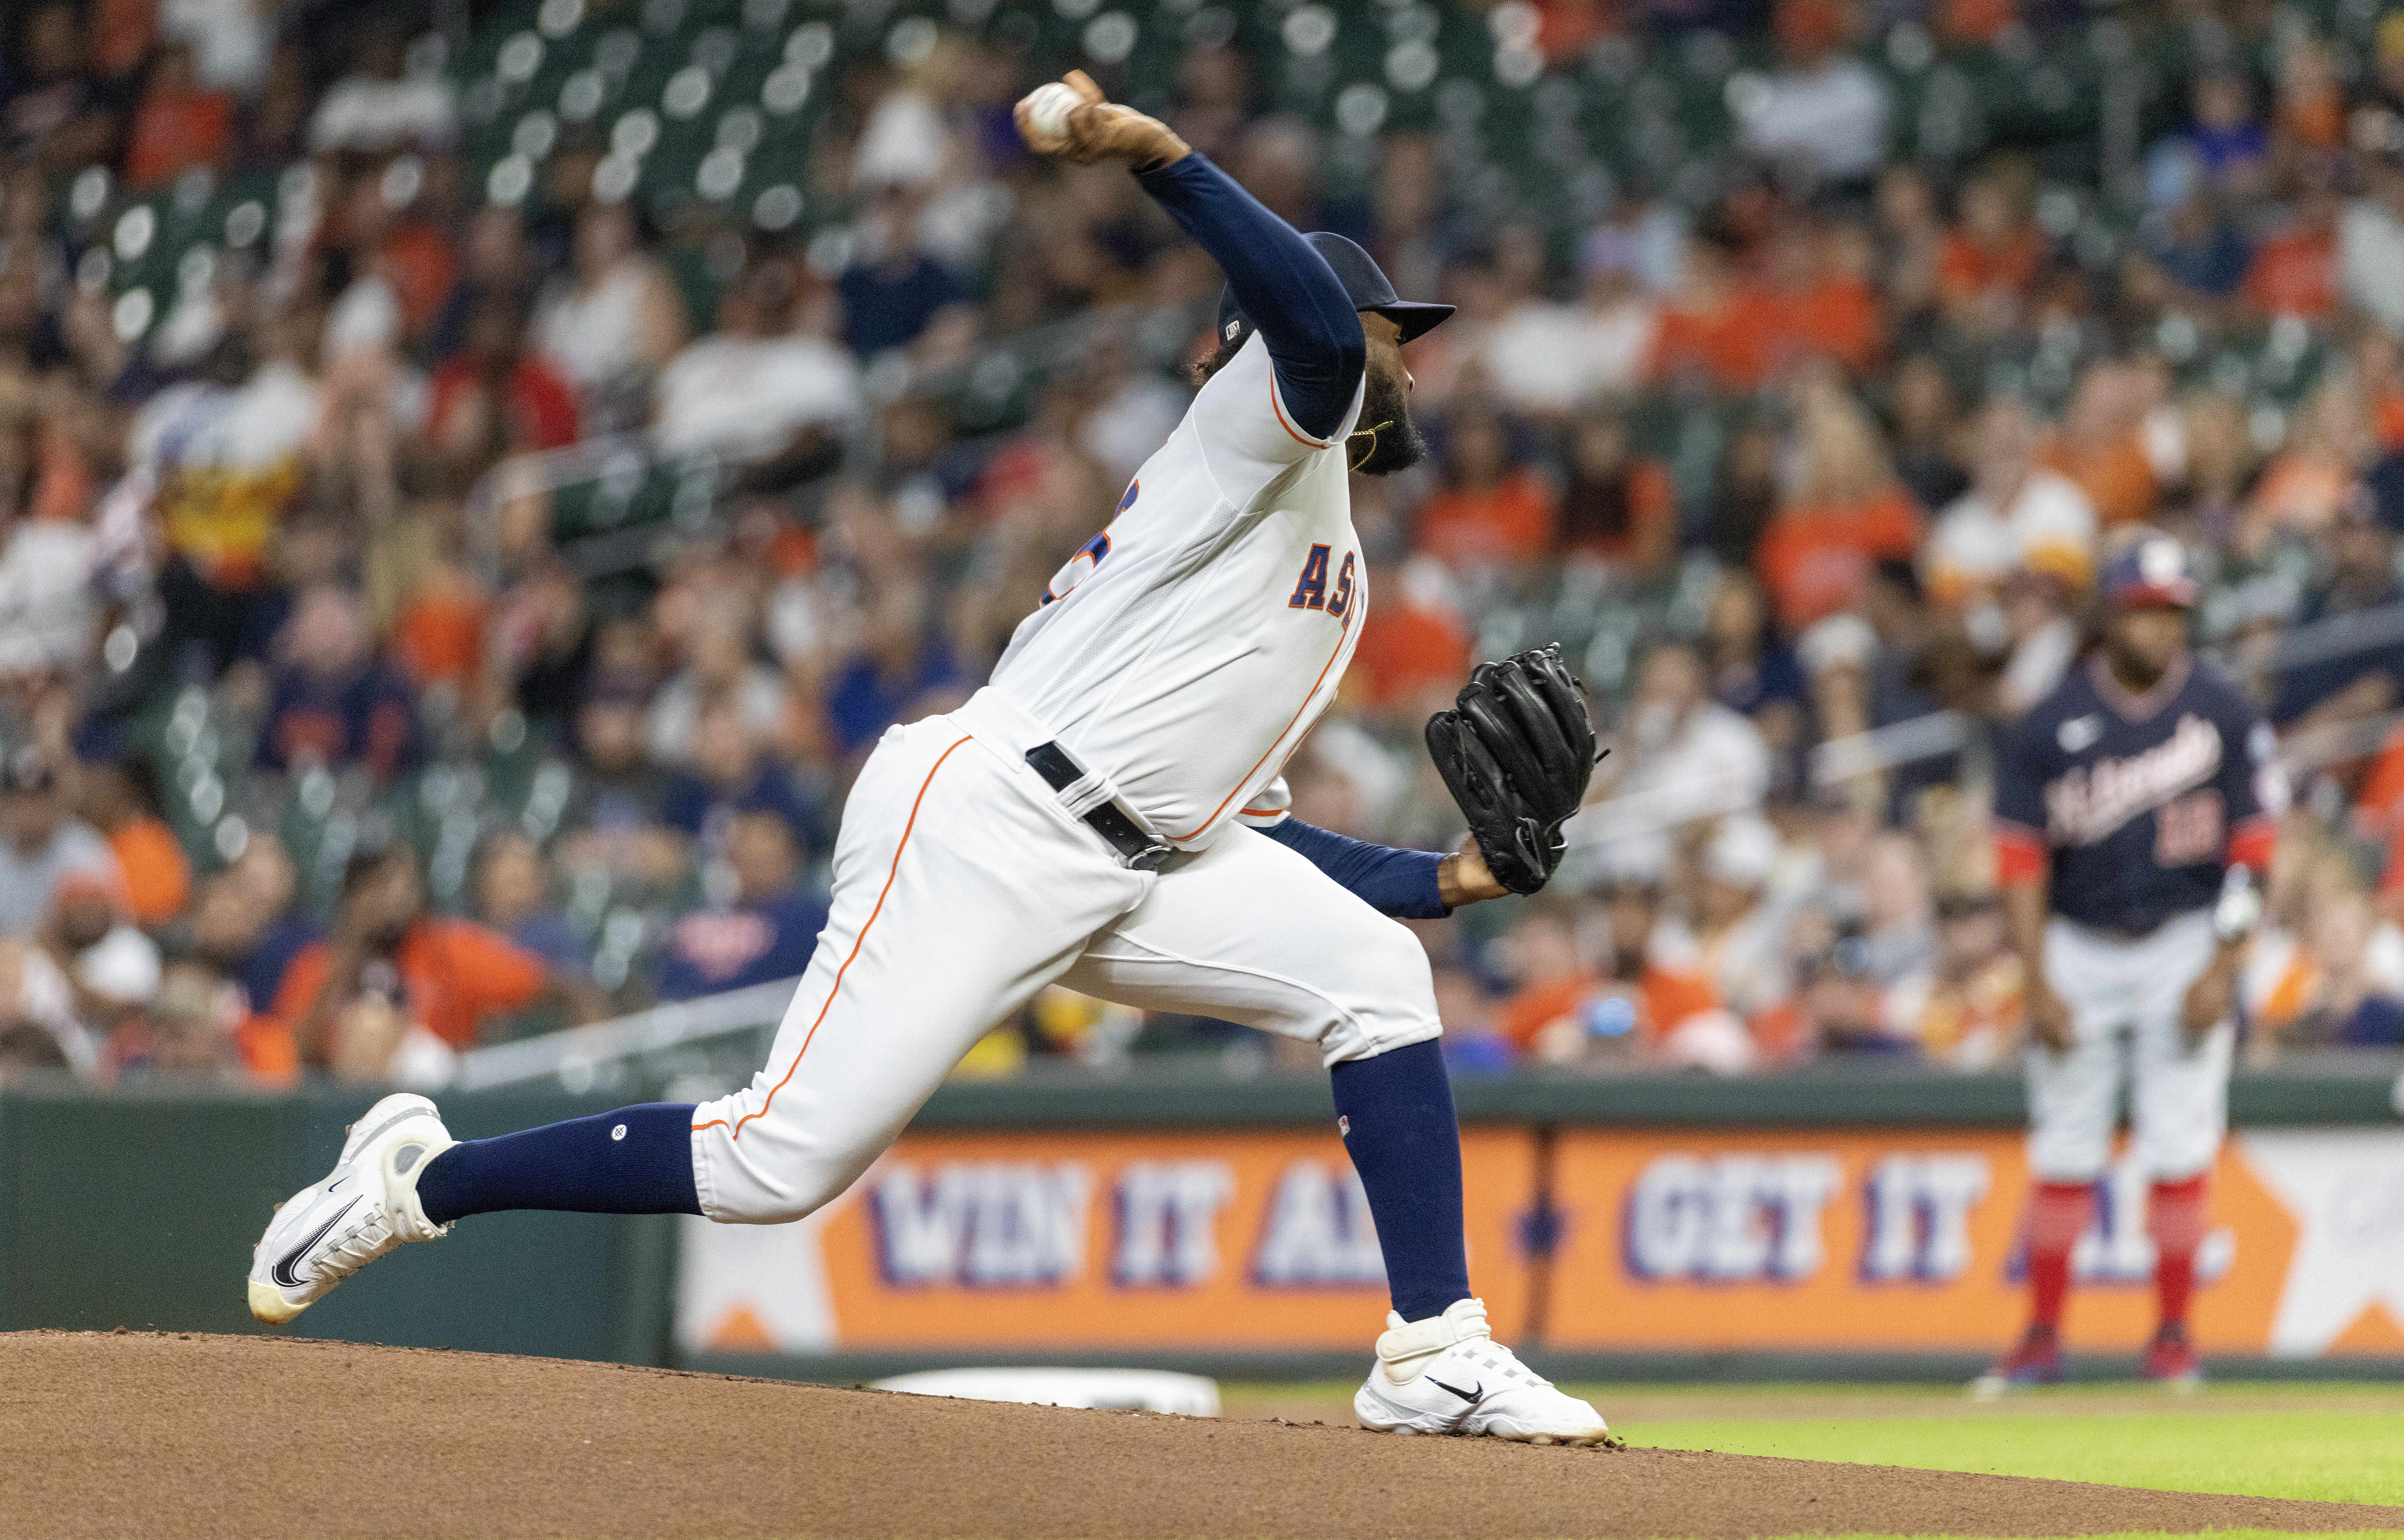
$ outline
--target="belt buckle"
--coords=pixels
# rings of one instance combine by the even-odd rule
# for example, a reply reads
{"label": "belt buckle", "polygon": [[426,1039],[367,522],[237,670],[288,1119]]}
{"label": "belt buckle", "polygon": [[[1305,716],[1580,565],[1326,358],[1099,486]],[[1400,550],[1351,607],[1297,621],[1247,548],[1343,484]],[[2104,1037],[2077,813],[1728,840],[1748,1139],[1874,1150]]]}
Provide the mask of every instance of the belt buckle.
{"label": "belt buckle", "polygon": [[[1115,798],[1109,798],[1073,814],[1090,827],[1125,868],[1148,872],[1157,871],[1175,852],[1175,848],[1151,835],[1138,818]],[[1026,752],[1025,759],[1056,793],[1063,794],[1086,781],[1089,773],[1055,741],[1035,746]]]}

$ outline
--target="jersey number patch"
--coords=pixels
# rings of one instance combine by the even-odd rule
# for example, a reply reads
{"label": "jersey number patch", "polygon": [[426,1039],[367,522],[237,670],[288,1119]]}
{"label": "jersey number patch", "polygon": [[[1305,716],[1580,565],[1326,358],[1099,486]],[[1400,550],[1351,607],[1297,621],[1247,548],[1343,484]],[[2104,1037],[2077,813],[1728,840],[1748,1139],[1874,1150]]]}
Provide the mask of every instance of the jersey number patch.
{"label": "jersey number patch", "polygon": [[1041,597],[1041,604],[1048,604],[1064,598],[1092,573],[1111,551],[1111,538],[1107,530],[1090,539],[1049,581]]}
{"label": "jersey number patch", "polygon": [[[1041,603],[1047,605],[1064,598],[1097,567],[1111,549],[1111,537],[1107,528],[1089,541],[1056,573],[1046,586]],[[1113,523],[1138,500],[1140,489],[1139,480],[1132,480],[1125,490],[1114,513]]]}
{"label": "jersey number patch", "polygon": [[1321,610],[1348,623],[1355,593],[1356,555],[1350,552],[1346,553],[1330,592],[1331,547],[1325,544],[1311,545],[1303,569],[1289,602],[1289,607]]}
{"label": "jersey number patch", "polygon": [[2225,837],[2222,799],[2217,790],[2207,788],[2175,798],[2159,808],[2157,814],[2156,865],[2167,867],[2189,866],[2215,859],[2222,853]]}

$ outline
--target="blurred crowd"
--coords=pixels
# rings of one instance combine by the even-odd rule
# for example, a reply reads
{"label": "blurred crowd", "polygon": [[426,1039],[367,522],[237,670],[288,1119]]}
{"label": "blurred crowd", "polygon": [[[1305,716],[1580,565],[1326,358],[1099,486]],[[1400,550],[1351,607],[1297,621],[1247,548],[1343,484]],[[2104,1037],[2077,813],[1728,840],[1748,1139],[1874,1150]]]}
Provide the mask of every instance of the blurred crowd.
{"label": "blurred crowd", "polygon": [[[242,0],[25,0],[0,28],[0,1062],[134,1078],[445,1080],[477,1046],[798,973],[823,920],[828,855],[848,779],[886,728],[961,701],[1183,409],[1219,278],[1120,172],[1034,162],[1009,132],[1009,104],[1066,64],[973,5],[888,25],[891,8],[729,7],[805,67],[815,125],[782,183],[744,208],[641,195],[636,135],[518,126],[507,157],[481,153],[476,39],[547,35],[687,24],[683,4],[550,0],[536,11]],[[1373,599],[1343,698],[1288,768],[1300,817],[1364,839],[1445,849],[1461,827],[1418,738],[1477,658],[1558,639],[1596,690],[1612,750],[1555,887],[1425,927],[1456,1066],[1770,1070],[1848,1054],[1973,1070],[2008,1062],[2023,1033],[1986,840],[1991,732],[2047,692],[2087,644],[2098,563],[2135,529],[2172,531],[2210,574],[2197,642],[2258,695],[2300,784],[2243,989],[2251,1055],[2404,1043],[2404,14],[2380,21],[2367,49],[2251,0],[2178,0],[2149,20],[2186,62],[2114,187],[2102,165],[2004,144],[1950,162],[1902,152],[1893,79],[1863,61],[1900,34],[2006,50],[2084,21],[2072,7],[1957,0],[1927,8],[1786,0],[1762,10],[1446,1],[1562,80],[1639,39],[1737,34],[1765,55],[1726,94],[1737,134],[1706,188],[1624,173],[1599,197],[1490,207],[1473,145],[1442,124],[1328,125],[1271,108],[1267,60],[1196,21],[1153,108],[1293,224],[1357,236],[1406,292],[1461,306],[1408,354],[1430,463],[1353,490]],[[1054,991],[978,1047],[971,1070],[1179,1049],[1265,1058],[1284,1050],[1214,1022],[1145,1018]],[[272,183],[158,284],[131,288],[151,225]]]}

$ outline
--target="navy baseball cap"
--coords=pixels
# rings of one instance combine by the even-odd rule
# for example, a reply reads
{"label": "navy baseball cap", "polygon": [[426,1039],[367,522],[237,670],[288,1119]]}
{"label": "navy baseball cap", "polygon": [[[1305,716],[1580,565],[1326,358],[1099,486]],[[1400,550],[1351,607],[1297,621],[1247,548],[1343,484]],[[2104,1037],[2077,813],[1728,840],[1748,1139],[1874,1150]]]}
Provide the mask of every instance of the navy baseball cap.
{"label": "navy baseball cap", "polygon": [[[1353,241],[1334,232],[1319,231],[1304,237],[1323,258],[1343,285],[1354,310],[1373,312],[1389,317],[1400,326],[1403,342],[1414,340],[1453,314],[1456,307],[1448,304],[1403,300],[1370,255]],[[1251,327],[1229,287],[1223,292],[1215,328],[1222,343],[1233,342]]]}
{"label": "navy baseball cap", "polygon": [[2118,608],[2166,606],[2191,608],[2197,602],[2198,585],[2184,547],[2173,536],[2155,532],[2142,535],[2112,557],[2104,569],[2101,587],[2108,603]]}

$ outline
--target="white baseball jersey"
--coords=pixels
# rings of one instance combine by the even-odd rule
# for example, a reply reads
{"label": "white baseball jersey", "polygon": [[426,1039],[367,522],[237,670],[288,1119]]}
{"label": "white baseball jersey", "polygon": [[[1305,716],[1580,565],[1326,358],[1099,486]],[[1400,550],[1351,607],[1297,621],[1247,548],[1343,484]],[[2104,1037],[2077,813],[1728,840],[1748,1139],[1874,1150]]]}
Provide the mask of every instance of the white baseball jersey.
{"label": "white baseball jersey", "polygon": [[[957,710],[888,731],[852,786],[834,853],[832,912],[763,1069],[745,1089],[697,1107],[693,1127],[696,1191],[705,1215],[720,1222],[778,1223],[808,1214],[855,1182],[974,1041],[1051,982],[1143,1009],[1209,1015],[1315,1044],[1331,1065],[1437,1037],[1441,1028],[1426,951],[1407,928],[1377,913],[1292,848],[1228,823],[1248,806],[1283,805],[1278,770],[1336,689],[1366,606],[1341,443],[1362,407],[1359,394],[1333,438],[1316,441],[1292,426],[1257,338],[1207,383],[1166,445],[1141,466],[1112,523],[1056,576],[985,687]],[[1190,853],[1157,868],[1132,868],[1078,815],[1103,788]],[[1074,798],[1039,776],[1024,755],[1047,738],[1062,742],[1088,772]]]}
{"label": "white baseball jersey", "polygon": [[1175,432],[1140,467],[1111,523],[1053,577],[1040,607],[1020,624],[992,677],[992,687],[1049,730],[1088,770],[1107,777],[1125,804],[1168,842],[1195,849],[1258,796],[1282,805],[1273,785],[1286,758],[1333,697],[1356,643],[1368,597],[1349,508],[1344,442],[1361,410],[1361,389],[1335,436],[1315,439],[1295,427],[1279,395],[1266,346],[1255,335],[1201,390]]}

